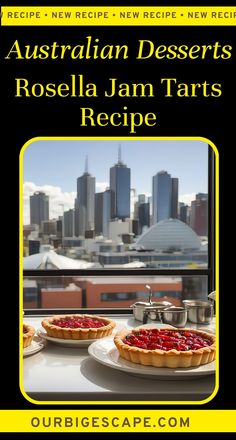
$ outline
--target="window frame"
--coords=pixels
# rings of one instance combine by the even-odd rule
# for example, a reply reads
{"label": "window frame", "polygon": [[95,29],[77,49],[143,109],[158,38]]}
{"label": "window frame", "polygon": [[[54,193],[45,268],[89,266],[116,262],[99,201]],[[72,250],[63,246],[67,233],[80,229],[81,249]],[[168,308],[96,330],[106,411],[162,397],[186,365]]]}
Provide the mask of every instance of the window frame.
{"label": "window frame", "polygon": [[[207,276],[209,293],[215,290],[215,266],[216,262],[215,255],[215,222],[216,206],[215,175],[215,153],[209,144],[208,147],[208,267],[205,269],[152,269],[148,268],[134,269],[111,269],[107,268],[87,269],[65,269],[53,269],[43,270],[39,269],[35,270],[23,270],[23,278],[34,277],[63,277],[70,276],[68,277],[79,276],[83,277],[100,276],[138,276]],[[76,309],[77,313],[86,311],[88,313],[119,314],[126,314],[131,310],[128,308],[105,308],[103,309],[80,308]],[[63,309],[25,309],[25,315],[48,315],[57,313],[74,313],[75,309]]]}

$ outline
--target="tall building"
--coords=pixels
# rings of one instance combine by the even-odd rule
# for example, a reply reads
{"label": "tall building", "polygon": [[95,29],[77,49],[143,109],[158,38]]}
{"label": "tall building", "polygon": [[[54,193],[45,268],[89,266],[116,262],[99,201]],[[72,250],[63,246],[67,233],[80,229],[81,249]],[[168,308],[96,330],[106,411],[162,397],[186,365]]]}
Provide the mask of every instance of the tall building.
{"label": "tall building", "polygon": [[48,196],[43,192],[36,192],[31,196],[30,197],[30,223],[39,225],[41,228],[41,222],[45,220],[49,220],[49,196]]}
{"label": "tall building", "polygon": [[109,189],[105,191],[100,193],[96,193],[95,196],[95,233],[98,235],[102,234],[104,237],[108,237],[109,233],[109,227],[111,208],[111,193]]}
{"label": "tall building", "polygon": [[178,218],[178,191],[179,179],[177,178],[172,178],[172,187],[171,204],[171,218]]}
{"label": "tall building", "polygon": [[171,203],[172,183],[171,176],[165,171],[161,171],[156,174],[153,178],[153,189],[152,193],[153,209],[153,225],[161,220],[167,219],[171,217]]}
{"label": "tall building", "polygon": [[98,235],[102,234],[103,230],[103,192],[101,192],[95,194],[95,231],[96,235]]}
{"label": "tall building", "polygon": [[131,170],[122,162],[121,155],[121,149],[119,146],[118,160],[117,164],[110,168],[110,180],[111,202],[111,219],[121,219],[130,218],[130,200],[131,178]]}
{"label": "tall building", "polygon": [[79,210],[78,205],[77,198],[75,198],[74,205],[74,236],[77,237],[79,236]]}
{"label": "tall building", "polygon": [[74,233],[75,237],[79,237],[79,209],[74,209]]}
{"label": "tall building", "polygon": [[138,208],[138,218],[139,230],[139,234],[142,234],[145,227],[147,227],[147,229],[150,225],[150,207],[149,203],[141,203]]}
{"label": "tall building", "polygon": [[74,209],[69,209],[69,210],[64,212],[63,219],[64,225],[63,230],[64,228],[64,237],[74,237]]}
{"label": "tall building", "polygon": [[192,201],[191,204],[191,208],[190,225],[193,230],[200,236],[207,236],[208,234],[208,199],[207,194],[200,193],[196,195],[196,200]]}
{"label": "tall building", "polygon": [[94,230],[95,224],[94,214],[95,206],[95,177],[91,176],[88,171],[88,160],[86,156],[85,170],[84,174],[77,179],[77,204],[79,212],[79,236],[85,236],[85,232]]}
{"label": "tall building", "polygon": [[56,222],[56,232],[57,238],[61,238],[60,239],[62,238],[62,231],[63,223],[63,219],[60,215],[58,219]]}
{"label": "tall building", "polygon": [[133,232],[135,236],[143,233],[143,228],[147,227],[147,229],[150,225],[150,203],[148,202],[149,203],[146,202],[147,198],[145,194],[138,194],[138,199],[135,203],[134,208],[134,213],[133,220],[134,218],[133,225]]}
{"label": "tall building", "polygon": [[139,214],[138,212],[140,204],[145,203],[146,201],[146,195],[144,194],[138,194],[137,199],[134,204],[133,219],[137,220],[138,222]]}
{"label": "tall building", "polygon": [[178,218],[178,178],[172,178],[170,174],[166,171],[159,171],[153,178],[152,201],[153,224],[165,219],[174,218]]}
{"label": "tall building", "polygon": [[109,236],[109,223],[111,219],[111,192],[108,188],[103,194],[103,229],[102,229],[104,238]]}
{"label": "tall building", "polygon": [[189,206],[187,204],[181,203],[179,205],[179,219],[183,222],[187,224],[188,222],[188,216]]}

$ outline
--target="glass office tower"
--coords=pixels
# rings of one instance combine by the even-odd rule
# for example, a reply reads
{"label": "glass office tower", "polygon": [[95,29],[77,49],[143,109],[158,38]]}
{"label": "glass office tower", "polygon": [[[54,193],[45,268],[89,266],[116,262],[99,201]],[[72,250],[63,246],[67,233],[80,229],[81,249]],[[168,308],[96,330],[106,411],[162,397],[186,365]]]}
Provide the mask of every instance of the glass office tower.
{"label": "glass office tower", "polygon": [[118,163],[110,168],[110,180],[111,202],[111,219],[121,219],[130,218],[130,200],[131,178],[131,170],[122,162],[121,157],[121,151],[119,148]]}
{"label": "glass office tower", "polygon": [[171,217],[172,187],[172,181],[171,176],[168,172],[164,171],[159,171],[153,178],[153,191],[152,195],[153,205],[153,225],[161,220],[167,219]]}
{"label": "glass office tower", "polygon": [[89,231],[94,230],[95,224],[94,216],[95,202],[95,177],[91,176],[88,171],[88,162],[86,157],[85,171],[84,174],[77,179],[77,205],[79,212],[79,236],[85,236],[85,231]]}
{"label": "glass office tower", "polygon": [[30,197],[30,223],[39,225],[41,228],[41,222],[49,219],[49,196],[48,196],[43,192],[36,192],[31,196]]}

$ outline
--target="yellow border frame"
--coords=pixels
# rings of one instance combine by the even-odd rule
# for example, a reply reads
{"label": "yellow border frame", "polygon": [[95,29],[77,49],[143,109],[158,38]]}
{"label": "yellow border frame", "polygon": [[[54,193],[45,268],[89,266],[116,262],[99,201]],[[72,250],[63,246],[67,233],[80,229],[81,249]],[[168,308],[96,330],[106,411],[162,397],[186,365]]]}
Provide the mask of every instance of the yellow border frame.
{"label": "yellow border frame", "polygon": [[[152,404],[167,405],[171,404],[174,405],[187,404],[202,405],[212,400],[218,392],[219,384],[219,152],[213,142],[206,138],[202,137],[136,137],[78,137],[48,137],[35,137],[26,142],[21,149],[19,160],[19,249],[19,306],[19,318],[20,328],[19,351],[20,355],[19,360],[19,382],[22,395],[30,402],[39,405],[60,405],[71,404],[76,405],[80,404],[87,405],[95,404],[104,405],[143,405]],[[140,141],[144,140],[153,141],[201,141],[206,143],[213,149],[215,156],[215,211],[216,215],[215,220],[215,248],[216,252],[215,269],[216,303],[216,341],[217,345],[216,358],[216,364],[215,387],[213,393],[206,399],[199,401],[121,401],[49,401],[37,401],[28,396],[24,389],[23,380],[23,348],[21,343],[23,336],[23,273],[23,184],[23,156],[27,147],[34,142],[39,141],[51,141],[57,141],[69,140],[86,141]]]}

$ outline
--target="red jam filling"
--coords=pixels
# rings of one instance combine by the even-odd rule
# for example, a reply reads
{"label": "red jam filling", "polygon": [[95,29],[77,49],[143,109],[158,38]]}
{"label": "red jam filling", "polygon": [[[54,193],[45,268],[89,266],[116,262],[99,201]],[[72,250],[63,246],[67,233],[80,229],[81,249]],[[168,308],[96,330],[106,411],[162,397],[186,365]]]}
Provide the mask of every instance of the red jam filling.
{"label": "red jam filling", "polygon": [[123,342],[128,345],[133,346],[140,348],[149,350],[153,350],[160,349],[164,351],[168,351],[174,349],[178,351],[182,351],[197,350],[208,346],[213,343],[207,338],[201,336],[193,332],[185,331],[176,331],[160,329],[143,329],[136,333],[132,333],[128,334]]}
{"label": "red jam filling", "polygon": [[99,328],[105,326],[105,325],[102,321],[95,319],[89,318],[69,317],[65,317],[67,318],[54,319],[53,324],[63,328],[74,328],[72,329],[81,328]]}
{"label": "red jam filling", "polygon": [[24,334],[28,333],[27,327],[23,326],[23,332]]}

